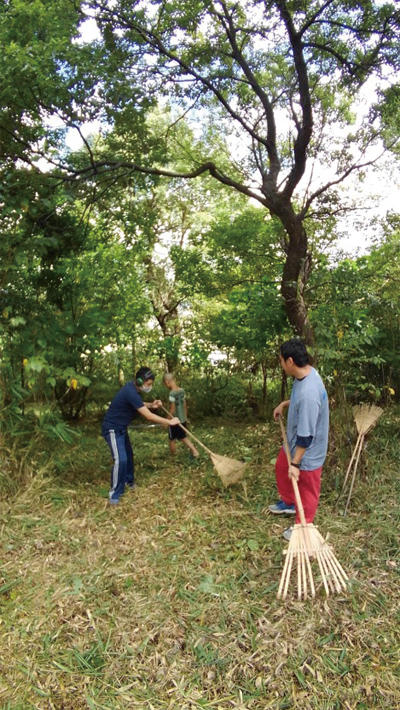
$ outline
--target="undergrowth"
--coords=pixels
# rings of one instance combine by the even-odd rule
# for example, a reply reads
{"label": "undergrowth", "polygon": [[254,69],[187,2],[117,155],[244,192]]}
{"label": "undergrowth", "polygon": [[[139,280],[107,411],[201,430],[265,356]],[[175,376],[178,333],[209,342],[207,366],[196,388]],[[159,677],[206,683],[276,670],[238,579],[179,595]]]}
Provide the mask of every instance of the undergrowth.
{"label": "undergrowth", "polygon": [[323,476],[323,492],[316,522],[325,537],[328,532],[336,554],[351,578],[348,594],[327,598],[319,587],[316,601],[278,603],[276,593],[282,568],[282,532],[288,521],[268,514],[268,504],[276,498],[273,463],[280,443],[278,427],[272,423],[237,424],[227,421],[204,422],[193,431],[212,451],[248,461],[245,480],[230,489],[224,489],[206,453],[191,464],[183,445],[171,460],[165,429],[132,429],[138,488],[125,494],[119,507],[108,507],[109,452],[95,427],[84,426],[81,438],[36,452],[35,474],[27,477],[18,495],[5,495],[0,508],[1,537],[3,550],[0,585],[1,635],[0,703],[3,710],[64,710],[137,708],[141,710],[267,710],[351,710],[400,708],[398,581],[399,479],[395,472],[400,456],[397,410],[389,410],[367,438],[347,518],[334,505],[355,438],[354,427],[334,411],[330,448]]}

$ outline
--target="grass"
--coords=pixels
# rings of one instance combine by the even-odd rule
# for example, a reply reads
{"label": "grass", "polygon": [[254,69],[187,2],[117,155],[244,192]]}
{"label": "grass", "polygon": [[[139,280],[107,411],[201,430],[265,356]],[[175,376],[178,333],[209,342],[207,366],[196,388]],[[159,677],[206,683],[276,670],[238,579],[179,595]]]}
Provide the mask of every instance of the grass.
{"label": "grass", "polygon": [[182,445],[175,460],[169,457],[166,431],[139,429],[131,434],[136,454],[138,489],[126,493],[119,507],[108,507],[108,452],[96,429],[87,427],[81,441],[55,450],[51,462],[38,454],[36,474],[19,495],[0,503],[2,562],[0,581],[0,707],[4,710],[81,710],[137,708],[141,710],[267,710],[400,709],[398,506],[400,484],[396,472],[400,454],[396,411],[384,417],[368,439],[348,517],[344,519],[334,507],[338,485],[351,449],[344,436],[334,436],[324,474],[324,489],[316,523],[324,535],[329,532],[336,554],[352,579],[348,594],[326,599],[320,589],[316,601],[279,603],[275,597],[282,568],[282,531],[287,521],[268,515],[267,506],[276,497],[273,462],[279,447],[279,431],[274,424],[203,423],[194,433],[215,452],[250,461],[244,483],[225,490],[205,454],[192,465]]}

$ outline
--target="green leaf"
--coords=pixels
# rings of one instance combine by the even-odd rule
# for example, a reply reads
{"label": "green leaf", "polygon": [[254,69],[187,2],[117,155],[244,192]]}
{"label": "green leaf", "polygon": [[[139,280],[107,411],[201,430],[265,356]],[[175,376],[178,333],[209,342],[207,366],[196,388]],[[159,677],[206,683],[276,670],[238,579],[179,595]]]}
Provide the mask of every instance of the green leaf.
{"label": "green leaf", "polygon": [[43,361],[33,357],[31,357],[27,366],[27,370],[29,367],[29,369],[37,372],[41,372],[45,366]]}
{"label": "green leaf", "polygon": [[26,319],[21,316],[14,316],[16,317],[12,317],[9,322],[12,327],[16,327],[19,325],[25,325],[26,323]]}

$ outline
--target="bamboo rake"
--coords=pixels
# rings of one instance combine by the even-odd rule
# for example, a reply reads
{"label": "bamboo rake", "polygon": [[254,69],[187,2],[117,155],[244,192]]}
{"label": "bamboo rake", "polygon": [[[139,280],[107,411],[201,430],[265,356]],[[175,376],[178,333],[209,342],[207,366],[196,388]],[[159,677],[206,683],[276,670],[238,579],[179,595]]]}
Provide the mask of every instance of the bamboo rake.
{"label": "bamboo rake", "polygon": [[360,432],[357,439],[346,473],[343,485],[337,503],[340,499],[347,484],[347,482],[353,462],[357,455],[357,459],[355,465],[355,469],[357,466],[359,457],[363,442],[363,436],[362,432]]}
{"label": "bamboo rake", "polygon": [[358,464],[363,446],[365,435],[376,423],[384,411],[381,408],[374,405],[358,405],[353,407],[353,412],[358,432],[358,436],[346,473],[343,485],[337,501],[337,505],[341,497],[345,490],[351,469],[354,461],[354,467],[350,482],[350,486],[344,512],[344,517],[346,516],[354,486]]}
{"label": "bamboo rake", "polygon": [[[346,581],[348,577],[336,557],[331,546],[327,543],[314,525],[306,523],[305,516],[297,481],[291,477],[296,503],[301,523],[294,526],[288,549],[276,598],[286,600],[292,569],[296,559],[297,579],[298,600],[307,599],[309,589],[312,598],[316,597],[316,592],[311,563],[311,558],[316,558],[324,587],[327,597],[331,593],[346,591]],[[285,429],[282,419],[279,417],[286,455],[290,466],[291,457]]]}

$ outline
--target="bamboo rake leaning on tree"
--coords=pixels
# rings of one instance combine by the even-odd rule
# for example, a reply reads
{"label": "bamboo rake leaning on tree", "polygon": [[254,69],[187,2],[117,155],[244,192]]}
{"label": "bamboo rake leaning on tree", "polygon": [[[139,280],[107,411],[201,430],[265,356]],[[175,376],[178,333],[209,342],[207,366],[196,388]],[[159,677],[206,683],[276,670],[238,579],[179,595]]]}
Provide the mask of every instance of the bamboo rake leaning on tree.
{"label": "bamboo rake leaning on tree", "polygon": [[[185,432],[189,436],[208,453],[217,472],[224,486],[227,487],[238,482],[242,479],[247,464],[225,456],[221,456],[214,453],[209,449],[196,437],[180,423],[180,426]],[[162,408],[168,415],[171,419],[173,417],[163,405]]]}
{"label": "bamboo rake leaning on tree", "polygon": [[344,512],[344,517],[346,516],[350,501],[355,481],[357,468],[361,453],[365,436],[370,429],[374,426],[383,413],[382,409],[374,405],[357,405],[353,407],[353,413],[358,433],[358,437],[351,457],[342,488],[337,501],[337,505],[346,487],[353,461],[355,460],[346,504]]}
{"label": "bamboo rake leaning on tree", "polygon": [[[336,557],[331,546],[326,542],[315,526],[311,523],[307,524],[297,482],[294,478],[291,478],[294,490],[296,505],[301,523],[294,526],[287,551],[283,570],[277,594],[278,599],[286,600],[293,564],[296,559],[297,575],[298,600],[307,599],[309,590],[313,599],[316,593],[311,564],[312,557],[317,559],[322,580],[327,597],[332,592],[340,593],[346,591],[346,581],[348,577]],[[285,429],[282,418],[279,418],[286,455],[290,466],[291,457]]]}

